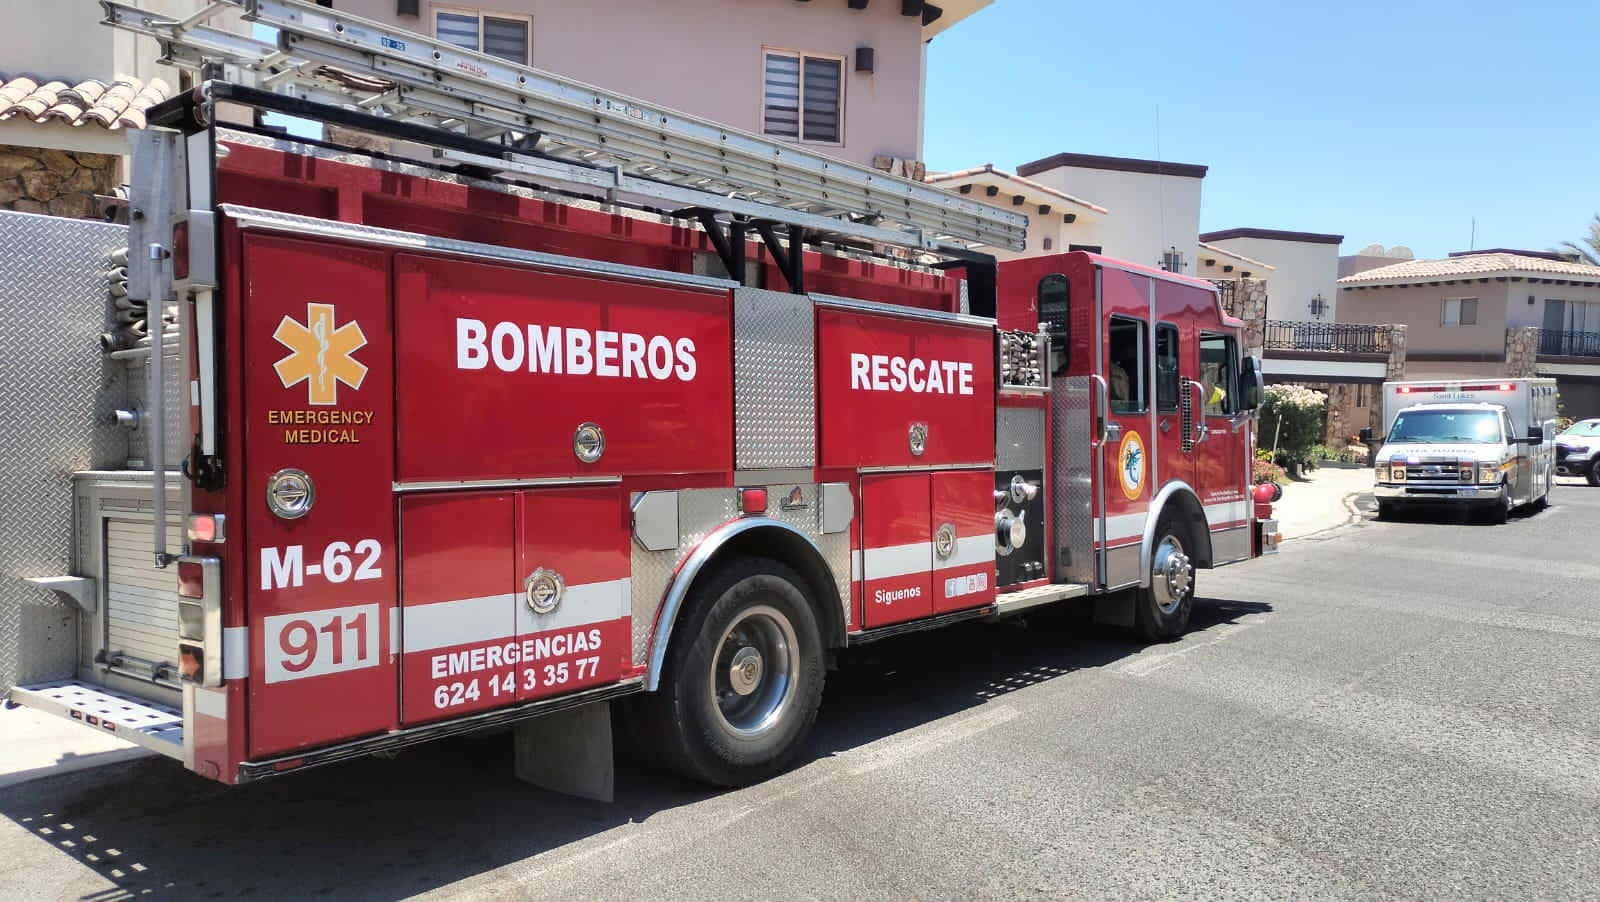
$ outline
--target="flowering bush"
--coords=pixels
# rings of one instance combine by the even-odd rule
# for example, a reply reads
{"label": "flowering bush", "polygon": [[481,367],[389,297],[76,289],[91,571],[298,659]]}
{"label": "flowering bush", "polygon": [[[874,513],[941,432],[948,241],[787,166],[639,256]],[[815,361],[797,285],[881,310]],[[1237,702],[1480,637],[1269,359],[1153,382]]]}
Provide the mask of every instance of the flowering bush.
{"label": "flowering bush", "polygon": [[1287,480],[1287,475],[1284,468],[1271,461],[1257,458],[1253,463],[1253,469],[1252,480],[1253,484],[1272,483],[1280,483]]}
{"label": "flowering bush", "polygon": [[1302,386],[1292,385],[1273,385],[1267,387],[1261,411],[1259,441],[1262,446],[1279,449],[1282,457],[1291,462],[1303,462],[1312,456],[1312,449],[1322,441],[1328,395]]}

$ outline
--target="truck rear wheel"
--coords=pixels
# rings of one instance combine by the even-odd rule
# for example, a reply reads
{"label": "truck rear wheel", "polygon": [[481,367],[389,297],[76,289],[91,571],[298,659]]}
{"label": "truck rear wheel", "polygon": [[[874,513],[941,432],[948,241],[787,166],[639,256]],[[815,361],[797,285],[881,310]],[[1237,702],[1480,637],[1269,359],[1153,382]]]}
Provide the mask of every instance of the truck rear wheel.
{"label": "truck rear wheel", "polygon": [[690,778],[721,786],[747,785],[776,775],[790,763],[815,721],[824,681],[824,655],[817,618],[801,587],[806,583],[790,568],[772,560],[745,558],[713,574],[693,591],[689,605],[675,627],[658,692],[640,699],[646,732],[670,768]]}
{"label": "truck rear wheel", "polygon": [[1169,517],[1164,516],[1158,524],[1151,556],[1150,586],[1135,590],[1135,624],[1137,632],[1149,641],[1171,641],[1185,633],[1192,610],[1195,582],[1195,568],[1186,546],[1187,536]]}

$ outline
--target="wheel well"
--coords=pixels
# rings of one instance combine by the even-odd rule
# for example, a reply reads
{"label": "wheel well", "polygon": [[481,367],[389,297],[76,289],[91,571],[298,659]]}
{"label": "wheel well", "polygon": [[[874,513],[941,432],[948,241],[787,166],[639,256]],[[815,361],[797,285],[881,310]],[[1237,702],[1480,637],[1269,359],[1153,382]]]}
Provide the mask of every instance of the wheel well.
{"label": "wheel well", "polygon": [[1166,502],[1158,516],[1158,520],[1172,520],[1185,526],[1195,566],[1199,568],[1210,568],[1213,564],[1213,555],[1209,525],[1203,509],[1194,495],[1187,491],[1176,491]]}
{"label": "wheel well", "polygon": [[807,583],[802,588],[815,606],[825,644],[830,648],[844,647],[846,633],[841,599],[833,574],[814,545],[798,534],[782,529],[768,527],[748,530],[729,539],[718,551],[716,557],[696,577],[695,581],[705,578],[707,573],[736,558],[751,557],[765,558],[785,564],[795,570]]}

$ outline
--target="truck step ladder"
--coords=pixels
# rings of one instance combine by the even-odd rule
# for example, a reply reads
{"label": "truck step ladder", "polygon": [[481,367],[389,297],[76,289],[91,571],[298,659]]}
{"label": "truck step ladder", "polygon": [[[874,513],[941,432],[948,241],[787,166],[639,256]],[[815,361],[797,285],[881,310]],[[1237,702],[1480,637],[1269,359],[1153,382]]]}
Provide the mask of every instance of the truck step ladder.
{"label": "truck step ladder", "polygon": [[180,760],[184,758],[183,716],[179,710],[103,687],[73,680],[12,687],[8,700],[10,704],[31,708],[75,720],[142,747]]}
{"label": "truck step ladder", "polygon": [[[215,0],[184,20],[160,16],[118,0],[101,0],[108,25],[157,39],[166,61],[195,73],[217,66],[240,86],[319,105],[357,111],[443,133],[434,153],[441,162],[474,166],[507,175],[569,185],[610,198],[644,198],[681,211],[709,211],[741,237],[747,224],[771,245],[764,223],[788,226],[790,239],[806,233],[881,244],[954,259],[970,259],[973,248],[1024,249],[1026,217],[936,188],[570,80],[566,78],[300,0]],[[278,31],[276,46],[203,24],[220,12],[242,10],[243,19]]]}

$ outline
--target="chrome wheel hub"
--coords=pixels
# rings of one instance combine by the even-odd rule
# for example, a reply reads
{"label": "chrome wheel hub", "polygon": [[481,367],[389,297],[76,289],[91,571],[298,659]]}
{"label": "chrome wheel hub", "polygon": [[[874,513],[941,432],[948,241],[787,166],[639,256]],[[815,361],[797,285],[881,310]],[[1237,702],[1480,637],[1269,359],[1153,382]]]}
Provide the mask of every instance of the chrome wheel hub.
{"label": "chrome wheel hub", "polygon": [[760,652],[748,645],[734,653],[729,670],[729,679],[732,691],[741,696],[747,696],[754,692],[759,685],[763,668],[763,661]]}
{"label": "chrome wheel hub", "polygon": [[800,665],[798,642],[793,625],[785,614],[771,606],[759,605],[741,612],[723,633],[716,647],[709,674],[710,688],[717,717],[730,732],[742,737],[756,737],[775,727],[793,702],[795,681]]}
{"label": "chrome wheel hub", "polygon": [[1151,583],[1158,603],[1163,613],[1171,613],[1186,599],[1193,585],[1194,569],[1192,560],[1186,553],[1180,540],[1174,536],[1165,536],[1158,546],[1152,558]]}

